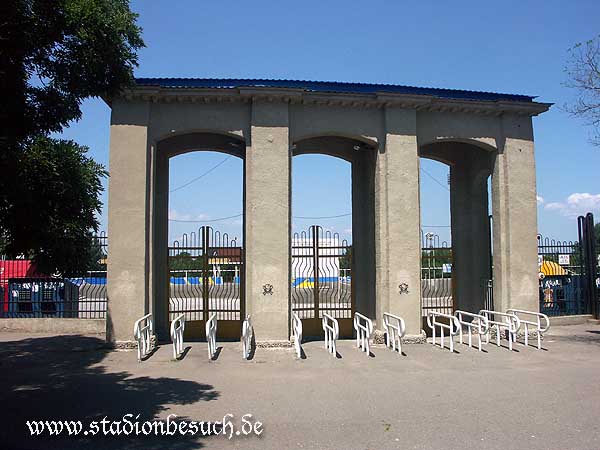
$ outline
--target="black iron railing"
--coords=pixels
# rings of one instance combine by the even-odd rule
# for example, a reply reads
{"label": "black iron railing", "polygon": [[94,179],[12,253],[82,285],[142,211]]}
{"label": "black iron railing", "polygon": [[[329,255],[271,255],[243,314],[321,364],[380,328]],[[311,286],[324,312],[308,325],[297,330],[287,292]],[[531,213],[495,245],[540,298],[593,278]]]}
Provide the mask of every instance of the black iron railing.
{"label": "black iron railing", "polygon": [[230,238],[228,234],[219,232],[205,225],[196,232],[185,234],[168,247],[169,307],[169,316],[171,320],[182,313],[187,321],[207,321],[212,312],[217,314],[217,320],[240,321],[244,318],[243,286],[244,274],[243,265],[244,259],[243,248],[235,238]]}
{"label": "black iron railing", "polygon": [[453,256],[452,247],[445,241],[441,240],[437,234],[421,232],[421,308],[423,316],[427,316],[428,311],[435,311],[447,314],[453,314],[453,285],[452,274]]}
{"label": "black iron railing", "polygon": [[576,241],[560,241],[538,235],[539,294],[540,302],[540,312],[552,316],[590,314],[589,304],[586,300],[584,293],[584,281],[583,276],[584,272],[582,246]]}
{"label": "black iron railing", "polygon": [[323,312],[337,319],[352,319],[354,308],[352,277],[352,247],[345,239],[341,239],[338,233],[333,233],[314,224],[306,231],[295,233],[292,238],[292,276],[291,307],[293,312],[297,312],[300,319],[322,319]]}

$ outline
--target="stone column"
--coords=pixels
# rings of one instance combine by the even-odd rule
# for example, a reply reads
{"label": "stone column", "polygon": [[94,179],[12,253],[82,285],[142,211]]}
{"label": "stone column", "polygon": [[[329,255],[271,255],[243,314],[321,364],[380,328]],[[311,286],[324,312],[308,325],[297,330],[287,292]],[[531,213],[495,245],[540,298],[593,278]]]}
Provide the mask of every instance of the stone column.
{"label": "stone column", "polygon": [[494,308],[503,311],[509,308],[515,308],[539,311],[537,251],[537,210],[535,164],[532,123],[530,117],[512,116],[503,116],[502,121],[504,133],[503,141],[499,145],[499,152],[495,159],[492,181],[493,234],[494,292]]}
{"label": "stone column", "polygon": [[[376,261],[378,326],[381,326],[382,312],[389,312],[403,317],[406,323],[407,335],[421,335],[420,280],[421,255],[420,234],[419,173],[419,159],[416,132],[416,111],[387,107],[385,113],[385,144],[378,155],[376,179],[376,228],[377,250]],[[403,283],[408,284],[408,292],[400,294],[398,286]]]}
{"label": "stone column", "polygon": [[452,230],[453,266],[453,288],[454,308],[476,313],[484,307],[487,280],[491,277],[490,270],[490,245],[487,180],[489,172],[488,164],[488,151],[481,149],[475,148],[471,151],[462,152],[451,167],[450,174],[450,195]]}
{"label": "stone column", "polygon": [[169,152],[160,149],[160,145],[156,146],[150,146],[153,154],[152,189],[152,207],[151,216],[153,224],[151,238],[151,253],[149,263],[152,268],[150,284],[151,288],[150,304],[154,322],[155,333],[159,340],[170,341],[169,300],[169,291],[168,246],[168,231],[169,227],[168,216],[169,194]]}
{"label": "stone column", "polygon": [[148,312],[148,273],[148,206],[150,161],[147,138],[147,129],[149,117],[149,103],[115,100],[112,107],[110,139],[109,218],[108,227],[109,249],[107,281],[108,293],[107,339],[113,342],[133,341],[133,326],[135,321]]}
{"label": "stone column", "polygon": [[354,152],[352,164],[352,233],[354,268],[352,275],[352,286],[356,311],[373,319],[377,317],[376,309],[375,246],[374,205],[374,169],[376,157],[376,149],[362,149]]}
{"label": "stone column", "polygon": [[[257,341],[273,341],[288,340],[289,336],[290,253],[290,171],[291,155],[288,133],[288,103],[276,101],[272,102],[254,100],[252,106],[251,143],[246,149],[245,224],[245,232],[246,310],[251,315]],[[264,294],[264,285],[272,285],[272,293]]]}

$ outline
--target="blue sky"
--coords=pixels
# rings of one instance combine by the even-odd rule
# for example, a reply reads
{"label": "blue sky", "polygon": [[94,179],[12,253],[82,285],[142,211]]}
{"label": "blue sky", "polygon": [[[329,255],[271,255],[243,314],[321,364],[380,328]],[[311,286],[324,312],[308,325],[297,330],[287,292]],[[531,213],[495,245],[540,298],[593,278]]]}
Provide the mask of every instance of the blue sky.
{"label": "blue sky", "polygon": [[[588,144],[589,131],[580,121],[569,116],[560,108],[576,94],[564,86],[564,68],[570,46],[600,34],[600,1],[519,1],[487,2],[475,1],[433,2],[368,1],[239,2],[157,1],[132,1],[132,9],[140,14],[139,21],[147,47],[140,52],[140,64],[135,76],[278,78],[391,83],[538,95],[540,101],[556,103],[550,111],[534,119],[536,150],[539,230],[545,235],[563,239],[576,237],[575,215],[591,209],[600,217],[599,149]],[[332,158],[307,155],[293,159],[293,216],[331,216],[350,212],[350,165]],[[231,157],[213,171],[192,184],[171,194],[171,216],[180,220],[208,220],[240,214],[242,206],[242,163]],[[90,155],[108,166],[110,110],[102,101],[93,99],[83,105],[84,118],[62,134],[90,147]],[[423,225],[449,226],[449,198],[446,183],[447,167],[423,160],[422,207]],[[195,153],[174,158],[171,165],[171,189],[183,185],[222,161],[226,156],[216,153]],[[318,222],[347,236],[350,225],[349,216]],[[240,234],[242,220],[234,218],[212,224],[233,234]],[[172,238],[201,224],[171,222]],[[310,225],[311,220],[293,219],[295,229]],[[434,228],[447,238],[448,228]],[[106,207],[100,221],[106,229]]]}

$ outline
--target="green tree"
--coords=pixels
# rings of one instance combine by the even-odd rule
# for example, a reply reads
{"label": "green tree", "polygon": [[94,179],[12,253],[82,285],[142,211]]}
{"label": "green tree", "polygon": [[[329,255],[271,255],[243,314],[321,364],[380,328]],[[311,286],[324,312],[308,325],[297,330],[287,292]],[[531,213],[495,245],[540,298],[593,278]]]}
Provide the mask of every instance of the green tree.
{"label": "green tree", "polygon": [[11,231],[11,238],[7,241],[5,251],[12,255],[23,253],[34,258],[39,270],[44,273],[51,273],[57,271],[64,273],[85,270],[94,258],[94,243],[92,229],[96,222],[95,214],[101,206],[99,195],[102,189],[100,176],[106,173],[102,167],[86,155],[87,149],[71,141],[53,139],[45,137],[38,137],[33,140],[26,151],[17,153],[16,180],[19,196],[12,200],[13,204],[11,209],[20,213],[3,216],[3,227]]}
{"label": "green tree", "polygon": [[421,264],[422,270],[426,268],[426,274],[427,278],[439,278],[450,277],[449,274],[444,275],[443,268],[444,264],[452,264],[453,260],[452,255],[452,248],[438,247],[436,248],[423,248],[421,252]]}
{"label": "green tree", "polygon": [[343,256],[340,257],[340,269],[352,269],[352,246],[349,246],[344,252]]}
{"label": "green tree", "polygon": [[204,268],[204,259],[200,256],[192,256],[192,254],[186,251],[181,251],[177,255],[169,257],[169,269],[173,271],[200,270]]}
{"label": "green tree", "polygon": [[24,254],[34,259],[41,270],[66,272],[82,268],[81,263],[93,250],[92,231],[97,231],[98,225],[96,214],[100,209],[101,179],[107,175],[105,169],[85,155],[87,149],[73,142],[48,138],[49,133],[59,132],[72,121],[80,119],[82,100],[91,97],[111,98],[133,81],[133,70],[137,65],[136,51],[143,46],[135,14],[130,12],[128,0],[4,0],[0,6],[0,94],[2,99],[0,113],[0,244],[8,254]]}
{"label": "green tree", "polygon": [[106,265],[107,258],[106,247],[105,249],[106,242],[97,236],[94,236],[90,248],[90,258],[87,267],[89,271],[107,271],[107,263]]}

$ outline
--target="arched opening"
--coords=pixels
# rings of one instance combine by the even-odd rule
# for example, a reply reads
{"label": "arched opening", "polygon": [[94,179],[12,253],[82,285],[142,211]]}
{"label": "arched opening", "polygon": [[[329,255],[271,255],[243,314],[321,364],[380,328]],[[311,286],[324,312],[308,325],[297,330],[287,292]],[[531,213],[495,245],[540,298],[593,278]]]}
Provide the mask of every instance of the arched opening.
{"label": "arched opening", "polygon": [[292,245],[290,310],[302,319],[305,336],[319,337],[323,333],[321,322],[324,312],[337,319],[340,325],[340,336],[349,337],[353,335],[352,319],[356,310],[370,317],[375,318],[375,263],[374,188],[375,148],[360,140],[335,136],[322,136],[300,140],[293,145],[292,176]]}
{"label": "arched opening", "polygon": [[475,312],[492,306],[490,285],[493,279],[490,215],[490,180],[493,164],[493,152],[470,143],[445,141],[422,146],[420,150],[421,164],[421,195],[422,255],[421,292],[423,317],[431,310],[450,314],[457,309]]}
{"label": "arched opening", "polygon": [[168,323],[181,314],[186,320],[185,339],[205,339],[205,323],[211,316],[216,315],[218,323],[217,333],[220,338],[229,339],[239,338],[245,312],[244,291],[244,167],[245,143],[239,137],[213,133],[192,133],[165,138],[156,145],[153,245],[153,280],[155,291],[153,307],[157,333],[161,339],[168,337]]}

